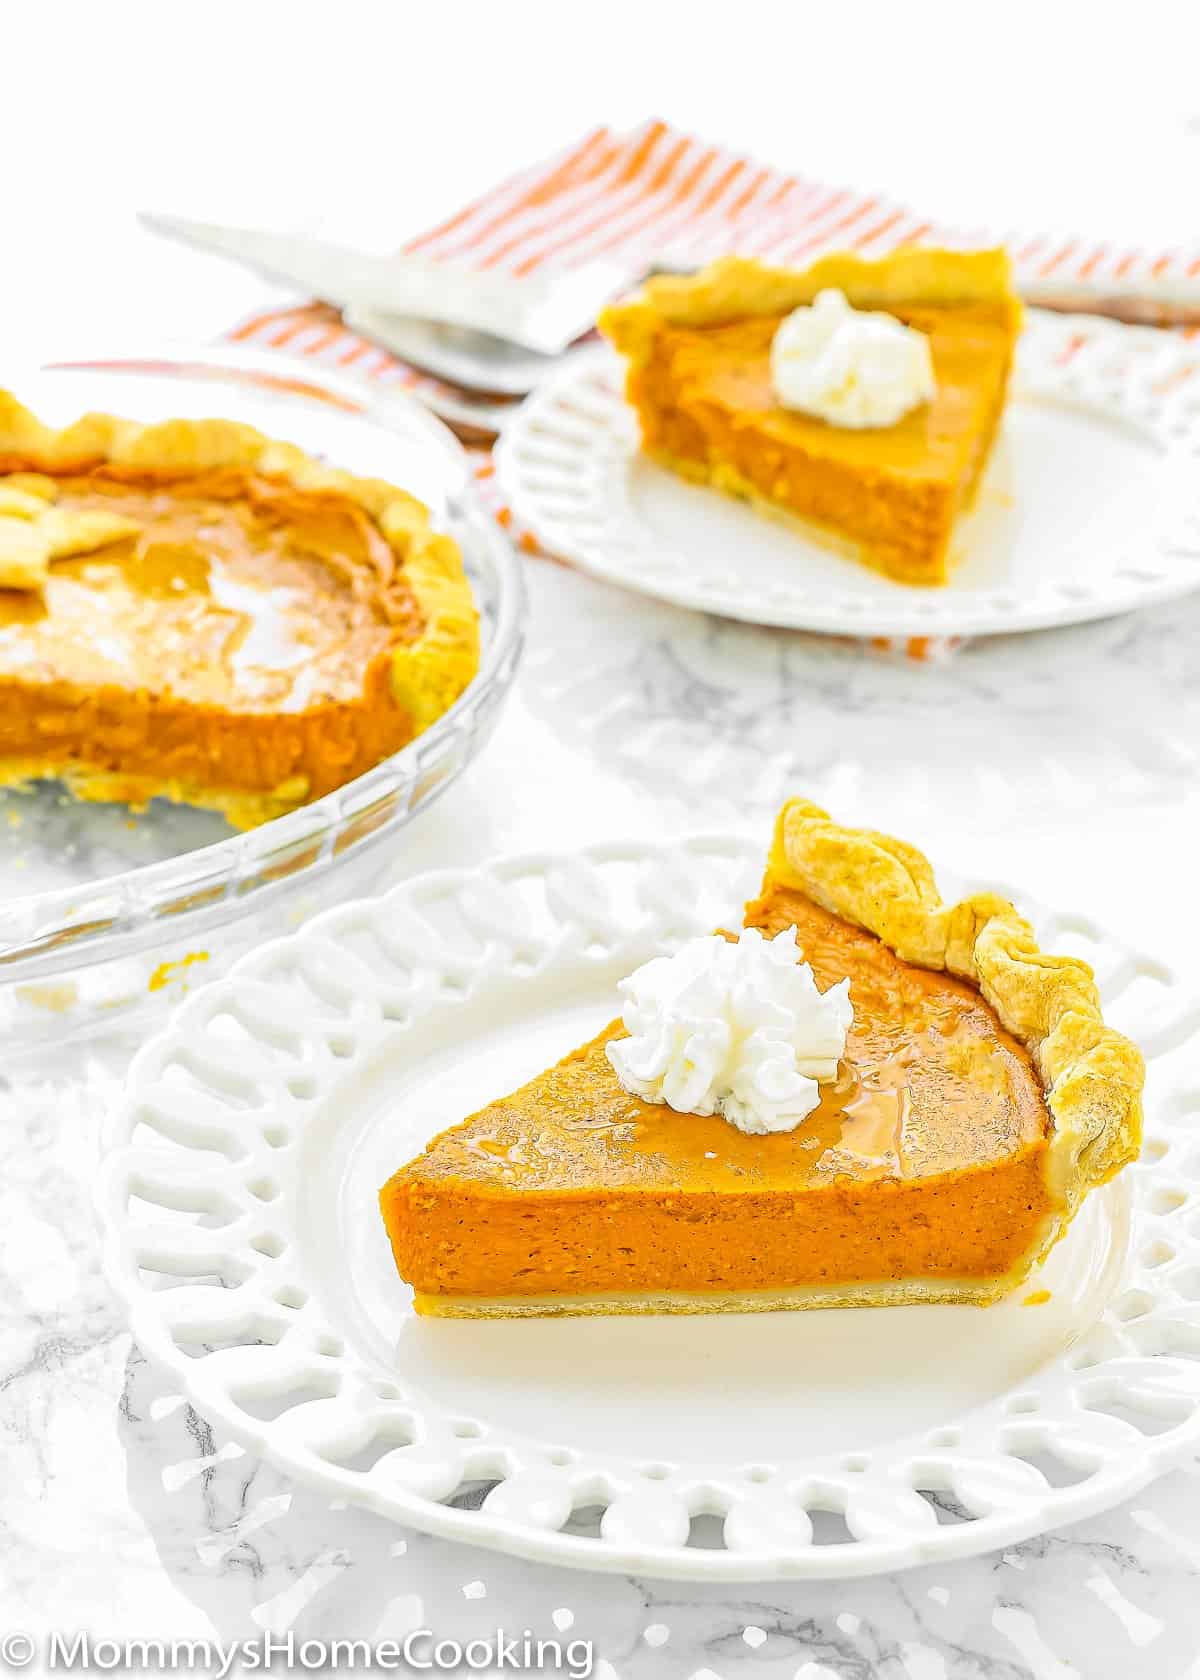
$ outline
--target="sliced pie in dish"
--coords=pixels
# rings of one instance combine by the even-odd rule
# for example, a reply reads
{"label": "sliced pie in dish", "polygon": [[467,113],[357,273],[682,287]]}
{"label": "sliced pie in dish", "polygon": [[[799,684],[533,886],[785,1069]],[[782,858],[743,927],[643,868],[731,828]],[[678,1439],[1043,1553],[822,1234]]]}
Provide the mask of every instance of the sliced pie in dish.
{"label": "sliced pie in dish", "polygon": [[736,1311],[935,1302],[990,1303],[1012,1289],[1061,1237],[1085,1196],[1135,1157],[1140,1140],[1142,1060],[1134,1045],[1104,1024],[1091,971],[1077,959],[1046,955],[1013,905],[989,893],[943,905],[926,859],[912,847],[875,832],[843,828],[806,800],[794,800],[780,814],[760,896],[746,908],[746,925],[773,934],[792,926],[821,991],[848,977],[854,1017],[835,1079],[822,1087],[819,1106],[792,1131],[749,1136],[718,1114],[699,1115],[640,1100],[620,1083],[605,1048],[625,1031],[620,1021],[521,1088],[442,1134],[382,1188],[381,1207],[397,1265],[423,1315],[462,1316]]}
{"label": "sliced pie in dish", "polygon": [[237,826],[250,826],[339,787],[398,750],[448,710],[478,667],[478,617],[456,542],[432,528],[426,508],[399,488],[323,466],[294,446],[225,420],[175,420],[147,426],[94,413],[59,431],[45,426],[8,394],[0,392],[0,784],[55,777],[81,797],[141,805],[156,795],[221,810]]}

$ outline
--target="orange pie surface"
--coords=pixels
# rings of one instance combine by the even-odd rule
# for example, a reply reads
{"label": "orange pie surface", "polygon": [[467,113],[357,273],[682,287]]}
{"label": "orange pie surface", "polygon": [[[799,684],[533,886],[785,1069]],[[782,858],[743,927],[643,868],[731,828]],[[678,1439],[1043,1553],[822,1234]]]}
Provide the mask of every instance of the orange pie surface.
{"label": "orange pie surface", "polygon": [[[997,253],[923,253],[868,264],[856,258],[826,258],[808,278],[732,260],[692,279],[650,282],[641,300],[608,311],[601,326],[629,359],[626,394],[637,412],[644,450],[674,470],[808,523],[892,578],[914,584],[940,584],[948,580],[954,523],[971,502],[1002,415],[1020,311]],[[882,309],[929,338],[936,386],[935,396],[889,427],[861,430],[839,426],[780,405],[769,370],[771,342],[787,312],[810,301],[821,286],[841,288],[855,307]]]}
{"label": "orange pie surface", "polygon": [[[43,460],[0,451],[0,552],[23,554],[47,532],[54,542],[33,588],[0,588],[0,780],[57,776],[83,796],[141,802],[157,793],[221,809],[242,827],[338,788],[402,747],[455,698],[476,667],[477,625],[456,545],[430,531],[421,505],[387,486],[334,473],[243,428],[227,428],[243,461],[195,468],[208,422],[183,431],[183,461],[171,463],[181,423],[143,430],[142,438],[163,435],[168,464],[145,467],[101,460],[45,472]],[[456,593],[459,613],[448,639],[438,609],[446,592]],[[275,448],[274,470],[259,471],[254,458]]]}
{"label": "orange pie surface", "polygon": [[603,1051],[619,1023],[513,1094],[442,1134],[382,1189],[381,1205],[399,1271],[414,1286],[418,1310],[436,1314],[551,1310],[569,1300],[570,1310],[703,1309],[705,1304],[824,1304],[921,1279],[923,1296],[936,1299],[938,1280],[996,1279],[1018,1267],[1055,1207],[1043,1174],[1049,1119],[1041,1083],[1027,1051],[1005,1031],[975,988],[956,978],[907,964],[878,939],[779,885],[748,907],[747,924],[773,934],[792,925],[821,990],[848,976],[854,1019],[836,1082],[824,1087],[820,1105],[793,1132],[746,1136],[718,1115],[702,1117],[643,1102],[622,1088]]}

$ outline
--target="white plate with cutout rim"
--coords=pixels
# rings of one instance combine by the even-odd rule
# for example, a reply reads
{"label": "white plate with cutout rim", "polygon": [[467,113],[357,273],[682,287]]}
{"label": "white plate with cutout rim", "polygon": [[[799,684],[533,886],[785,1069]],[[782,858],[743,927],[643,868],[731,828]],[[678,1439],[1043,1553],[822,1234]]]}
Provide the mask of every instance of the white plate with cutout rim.
{"label": "white plate with cutout rim", "polygon": [[953,540],[954,572],[946,588],[918,589],[889,580],[793,528],[708,489],[685,482],[639,455],[635,415],[622,397],[622,365],[607,348],[573,360],[536,390],[506,428],[496,455],[499,484],[513,511],[545,548],[612,582],[691,608],[762,624],[855,636],[950,636],[995,634],[1089,621],[1181,596],[1200,587],[1200,347],[1166,331],[1030,310],[1021,339],[1007,411],[974,508],[959,524]]}
{"label": "white plate with cutout rim", "polygon": [[1167,967],[1118,944],[1090,919],[1032,912],[1043,946],[1081,953],[1094,965],[1110,1020],[1139,1039],[1150,1061],[1145,1159],[1091,1199],[1040,1275],[1001,1305],[700,1317],[483,1322],[418,1320],[394,1268],[375,1202],[377,1187],[436,1131],[538,1071],[613,1015],[615,981],[651,955],[736,916],[759,871],[761,848],[721,835],[658,846],[613,844],[422,875],[376,900],[341,906],[252,955],[190,999],[132,1064],[126,1097],[110,1122],[99,1190],[109,1271],[144,1350],[166,1367],[200,1414],[297,1479],[430,1532],[549,1563],[681,1579],[754,1580],[868,1574],[995,1549],[1115,1505],[1200,1441],[1200,1095],[1192,1070],[1200,1009]]}

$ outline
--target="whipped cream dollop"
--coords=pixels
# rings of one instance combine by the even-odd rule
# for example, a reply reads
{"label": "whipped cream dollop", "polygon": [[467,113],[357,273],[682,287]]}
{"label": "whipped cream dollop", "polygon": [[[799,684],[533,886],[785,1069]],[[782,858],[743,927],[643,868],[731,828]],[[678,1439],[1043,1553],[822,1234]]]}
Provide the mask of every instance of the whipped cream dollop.
{"label": "whipped cream dollop", "polygon": [[934,395],[935,383],[929,338],[886,313],[860,311],[852,307],[841,290],[820,291],[812,305],[795,309],[780,323],[771,345],[771,373],[776,396],[783,406],[811,414],[837,426],[862,429],[889,427]]}
{"label": "whipped cream dollop", "polygon": [[718,1113],[746,1134],[792,1131],[820,1102],[819,1082],[834,1080],[853,1016],[848,979],[819,992],[809,965],[800,961],[795,926],[768,940],[756,929],[745,929],[736,942],[713,936],[689,941],[674,955],[649,961],[620,983],[627,1038],[608,1043],[607,1055],[623,1087],[643,1100],[701,1116]]}

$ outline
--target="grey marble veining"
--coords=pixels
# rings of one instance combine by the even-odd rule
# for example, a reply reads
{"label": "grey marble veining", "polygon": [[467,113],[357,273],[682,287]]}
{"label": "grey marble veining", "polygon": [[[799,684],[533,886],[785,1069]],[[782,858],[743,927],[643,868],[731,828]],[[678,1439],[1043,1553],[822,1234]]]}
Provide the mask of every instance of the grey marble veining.
{"label": "grey marble veining", "polygon": [[530,705],[562,736],[655,794],[719,806],[772,805],[783,791],[800,784],[836,797],[869,787],[875,799],[920,780],[932,793],[948,779],[992,810],[1011,808],[1013,792],[1069,818],[1102,794],[1118,802],[1171,796],[1196,779],[1200,684],[1194,650],[1200,642],[1200,596],[1138,614],[1043,634],[980,639],[933,665],[839,640],[704,618],[548,567],[535,596],[535,611],[548,633],[533,637],[523,686]]}
{"label": "grey marble veining", "polygon": [[[68,1625],[110,1635],[240,1638],[267,1631],[379,1639],[425,1625],[458,1640],[490,1635],[498,1625],[591,1640],[618,1680],[746,1676],[795,1680],[1181,1680],[1200,1672],[1200,1465],[1187,1463],[1121,1509],[993,1556],[866,1581],[715,1588],[555,1570],[405,1531],[365,1511],[331,1504],[216,1435],[136,1349],[101,1274],[92,1196],[100,1124],[129,1045],[100,1038],[17,1074],[0,1073],[0,1622],[36,1633]],[[989,833],[1026,805],[1050,840],[1078,835],[1100,793],[1126,810],[1122,835],[1096,833],[1097,875],[1079,874],[1087,897],[1140,830],[1186,809],[1194,785],[1200,679],[1195,660],[1200,599],[1110,623],[968,648],[944,666],[923,667],[815,638],[722,624],[626,596],[552,566],[535,565],[532,650],[509,711],[484,759],[385,861],[391,873],[676,824],[762,828],[764,814],[782,793],[803,787],[857,812],[879,803],[881,822],[942,809],[956,834]]]}
{"label": "grey marble veining", "polygon": [[[298,1638],[396,1638],[421,1625],[462,1641],[490,1635],[497,1624],[590,1639],[621,1680],[714,1674],[841,1680],[994,1680],[1123,1680],[1133,1675],[1175,1680],[1190,1675],[1200,1641],[1200,1467],[1190,1463],[1117,1512],[994,1555],[867,1581],[713,1588],[561,1571],[422,1536],[355,1508],[334,1506],[220,1439],[99,1313],[91,1337],[50,1336],[5,1385],[5,1610],[9,1624],[35,1631],[65,1624],[110,1633],[238,1638],[293,1629]],[[86,1414],[103,1412],[94,1431],[79,1437]],[[24,1499],[12,1482],[23,1467]]]}

